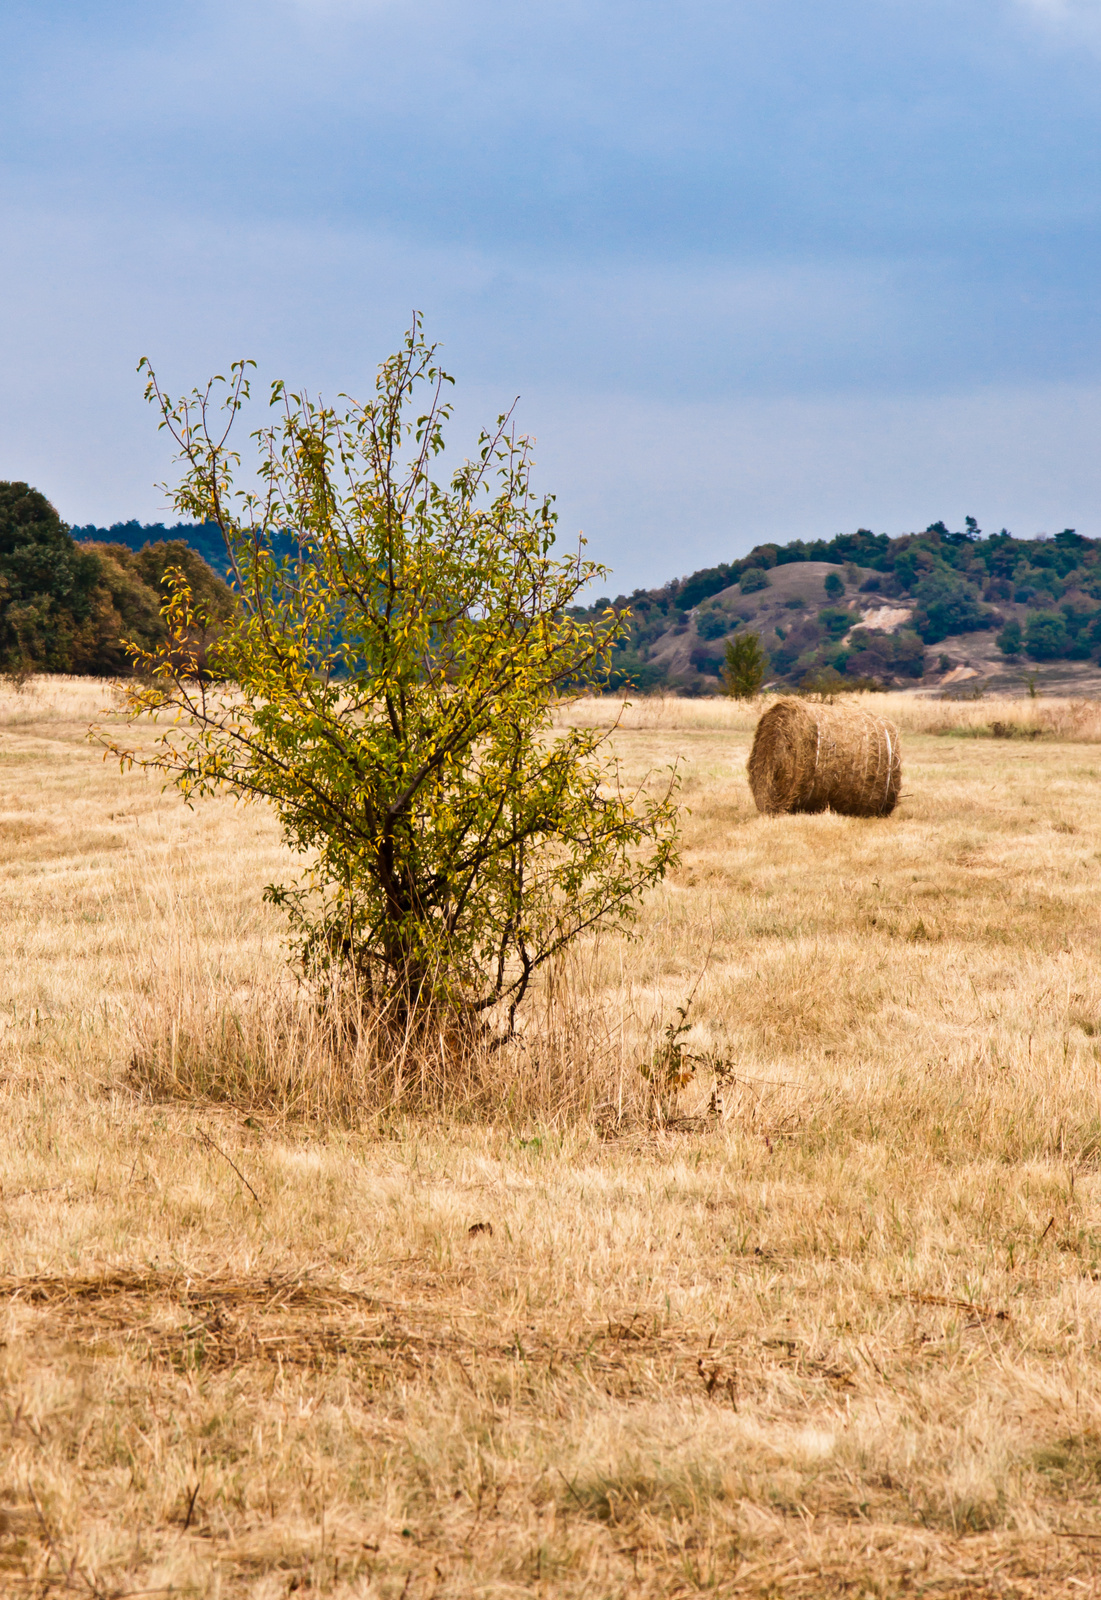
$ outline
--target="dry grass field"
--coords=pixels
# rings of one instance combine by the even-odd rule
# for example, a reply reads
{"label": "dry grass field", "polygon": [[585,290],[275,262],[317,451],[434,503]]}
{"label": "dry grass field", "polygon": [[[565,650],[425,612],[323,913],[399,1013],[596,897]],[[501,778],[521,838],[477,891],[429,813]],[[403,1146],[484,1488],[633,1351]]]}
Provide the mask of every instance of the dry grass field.
{"label": "dry grass field", "polygon": [[[681,760],[686,814],[682,866],[647,906],[635,944],[609,940],[585,952],[543,1005],[542,1035],[502,1064],[497,1108],[481,1082],[446,1121],[312,1088],[290,1030],[263,1040],[267,1017],[289,1014],[278,919],[260,895],[282,868],[277,832],[265,811],[212,801],[191,812],[148,780],[104,764],[83,733],[109,695],[104,685],[54,680],[0,696],[0,1594],[454,1597],[465,1596],[1077,1596],[1101,1593],[1101,729],[1096,705],[889,701],[904,734],[904,798],[892,819],[758,818],[743,775],[754,714],[712,702],[640,702],[615,737],[632,773]],[[660,1123],[641,1069],[694,988],[688,1047],[704,1060]],[[280,1043],[293,1057],[272,1091],[270,1051]],[[236,1079],[203,1068],[234,1048]],[[588,702],[575,715],[608,718],[607,703]],[[720,1062],[721,1112],[708,1112]]]}

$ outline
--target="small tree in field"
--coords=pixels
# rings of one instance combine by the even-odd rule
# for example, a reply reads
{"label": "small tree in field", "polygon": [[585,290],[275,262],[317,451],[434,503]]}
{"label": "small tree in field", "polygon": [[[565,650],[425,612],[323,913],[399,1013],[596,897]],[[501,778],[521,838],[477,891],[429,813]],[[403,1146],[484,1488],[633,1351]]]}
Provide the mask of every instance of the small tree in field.
{"label": "small tree in field", "polygon": [[625,791],[605,731],[552,728],[551,708],[577,684],[600,676],[626,623],[611,612],[595,627],[567,616],[567,607],[604,569],[577,556],[555,559],[553,503],[532,494],[528,442],[512,433],[506,416],[443,484],[431,477],[432,462],[444,448],[446,377],[415,321],[402,350],[381,365],[373,398],[338,411],[274,385],[278,422],[256,432],[258,490],[235,489],[228,433],[249,392],[245,362],[181,401],[165,396],[150,368],[147,393],[177,444],[184,473],[173,503],[182,516],[219,523],[231,558],[239,604],[203,673],[188,652],[196,610],[182,574],[165,608],[170,642],[157,653],[134,652],[145,681],[128,689],[129,715],[173,716],[151,751],[112,747],[123,761],[165,772],[187,799],[217,791],[269,800],[304,867],[293,882],[269,887],[267,897],[288,911],[306,968],[334,965],[351,974],[370,1003],[402,1029],[431,1016],[505,1015],[509,1029],[534,972],[587,929],[626,918],[674,859],[676,816],[673,776],[653,795]]}
{"label": "small tree in field", "polygon": [[759,693],[767,670],[767,658],[761,648],[758,634],[752,633],[740,633],[726,642],[723,677],[727,694],[737,699],[752,699]]}

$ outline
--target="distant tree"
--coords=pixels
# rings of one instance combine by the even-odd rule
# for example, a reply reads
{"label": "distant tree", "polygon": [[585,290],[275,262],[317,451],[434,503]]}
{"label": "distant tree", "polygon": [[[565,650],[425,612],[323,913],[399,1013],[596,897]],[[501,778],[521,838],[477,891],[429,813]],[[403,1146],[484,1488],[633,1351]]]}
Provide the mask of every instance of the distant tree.
{"label": "distant tree", "polygon": [[771,581],[766,570],[759,567],[750,567],[743,572],[740,582],[740,589],[743,594],[748,594],[759,591],[769,586]]}
{"label": "distant tree", "polygon": [[723,670],[723,659],[711,653],[707,645],[699,643],[690,651],[689,664],[693,670],[705,676],[720,677]]}
{"label": "distant tree", "polygon": [[825,578],[824,586],[827,597],[834,601],[839,600],[845,593],[845,584],[840,574],[832,570]]}
{"label": "distant tree", "polygon": [[77,547],[51,502],[25,482],[0,482],[0,669],[7,672],[44,671],[68,672],[86,670],[92,639],[89,627],[100,569],[95,557]]}
{"label": "distant tree", "polygon": [[854,630],[850,640],[851,651],[845,669],[848,674],[867,679],[873,677],[881,680],[893,677],[921,678],[924,674],[924,647],[919,637],[911,630],[904,629],[895,634],[858,628]]}
{"label": "distant tree", "polygon": [[99,562],[100,574],[93,609],[95,637],[90,669],[103,674],[128,675],[133,671],[133,651],[151,652],[162,648],[167,641],[164,613],[178,580],[186,581],[195,603],[193,620],[188,638],[188,656],[202,675],[211,674],[210,646],[235,609],[235,598],[225,582],[188,543],[173,539],[137,548],[116,544],[86,546]]}
{"label": "distant tree", "polygon": [[1024,648],[1030,658],[1039,661],[1057,659],[1065,655],[1069,641],[1065,619],[1057,612],[1037,612],[1029,615],[1024,633]]}
{"label": "distant tree", "polygon": [[1015,657],[1020,655],[1023,647],[1023,640],[1021,624],[1017,618],[1010,618],[996,636],[996,643],[999,650],[1008,657]]}
{"label": "distant tree", "polygon": [[736,624],[736,620],[718,608],[706,608],[697,613],[696,626],[699,637],[704,640],[713,640],[721,637],[731,631]]}
{"label": "distant tree", "polygon": [[768,659],[761,647],[758,633],[744,632],[726,641],[725,658],[722,674],[727,694],[736,699],[752,699],[759,693],[768,669]]}
{"label": "distant tree", "polygon": [[984,630],[990,626],[993,614],[979,603],[972,585],[952,569],[942,565],[936,567],[917,582],[914,591],[918,604],[914,614],[914,626],[926,644],[934,644],[954,634]]}
{"label": "distant tree", "polygon": [[228,554],[219,526],[210,523],[143,524],[133,519],[126,522],[117,522],[107,527],[90,524],[75,526],[71,530],[73,538],[82,543],[123,546],[135,553],[152,546],[181,542],[200,555],[213,571],[226,578],[229,574]]}
{"label": "distant tree", "polygon": [[828,607],[818,611],[818,621],[820,625],[826,632],[829,639],[835,641],[843,637],[854,625],[859,619],[852,613],[844,609]]}
{"label": "distant tree", "polygon": [[131,672],[125,641],[153,650],[167,639],[162,611],[169,592],[167,571],[183,571],[217,627],[231,614],[235,603],[225,583],[183,542],[148,545],[137,553],[123,545],[78,545],[47,498],[22,482],[1,482],[0,487],[0,671],[21,678],[40,671],[103,675]]}
{"label": "distant tree", "polygon": [[677,605],[683,609],[690,609],[730,585],[736,579],[729,564],[721,564],[713,568],[699,570],[684,582],[675,581],[666,587],[675,594]]}

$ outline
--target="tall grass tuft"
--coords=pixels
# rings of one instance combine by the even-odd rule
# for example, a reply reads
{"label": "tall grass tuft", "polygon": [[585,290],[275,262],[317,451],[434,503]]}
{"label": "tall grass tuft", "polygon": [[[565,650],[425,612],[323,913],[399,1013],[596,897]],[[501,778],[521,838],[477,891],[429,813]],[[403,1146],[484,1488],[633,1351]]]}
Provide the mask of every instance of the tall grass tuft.
{"label": "tall grass tuft", "polygon": [[406,1111],[513,1125],[562,1126],[584,1122],[612,1129],[636,1123],[644,1113],[646,1086],[620,1032],[610,1025],[596,993],[591,957],[576,952],[547,973],[533,996],[523,1028],[509,1041],[489,1029],[478,1033],[445,1023],[413,1033],[395,1032],[354,985],[331,974],[298,980],[288,971],[259,972],[246,984],[210,977],[197,950],[161,969],[133,1003],[130,1082],[152,1097],[224,1104],[286,1118],[355,1125]]}

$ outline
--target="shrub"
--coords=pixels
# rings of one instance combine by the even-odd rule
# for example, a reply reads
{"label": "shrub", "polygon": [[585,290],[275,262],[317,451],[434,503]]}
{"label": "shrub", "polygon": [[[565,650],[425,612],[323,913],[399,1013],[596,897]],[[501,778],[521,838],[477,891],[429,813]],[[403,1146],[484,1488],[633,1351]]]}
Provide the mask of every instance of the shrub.
{"label": "shrub", "polygon": [[[197,605],[184,575],[178,573],[166,613],[170,637],[162,649],[134,654],[150,682],[132,688],[126,703],[133,718],[168,711],[174,718],[150,750],[113,748],[123,761],[164,772],[188,799],[221,790],[272,802],[287,844],[308,863],[294,882],[269,887],[267,897],[287,910],[304,967],[345,973],[385,1025],[405,1037],[433,1023],[462,1043],[498,1015],[509,1033],[534,973],[589,929],[630,919],[644,890],[660,879],[675,856],[674,776],[656,796],[626,792],[601,729],[551,730],[551,708],[571,686],[603,677],[625,621],[614,614],[586,623],[567,611],[602,568],[577,556],[555,560],[553,502],[532,495],[528,446],[504,417],[445,483],[432,478],[432,461],[444,450],[446,376],[415,320],[402,350],[381,365],[373,399],[340,412],[274,386],[281,421],[255,433],[259,492],[234,489],[228,433],[249,392],[246,363],[181,401],[164,396],[150,370],[147,394],[178,444],[184,475],[173,501],[178,512],[222,527],[241,601],[213,650],[214,665],[236,688],[218,694],[197,683],[189,640]],[[295,553],[279,553],[291,529]]]}
{"label": "shrub", "polygon": [[858,616],[844,609],[830,608],[824,608],[818,612],[818,621],[831,640],[837,640],[843,637],[859,620]]}
{"label": "shrub", "polygon": [[746,595],[762,590],[770,585],[771,581],[767,572],[761,568],[754,567],[744,570],[740,582],[741,593]]}
{"label": "shrub", "polygon": [[835,571],[830,571],[824,581],[825,593],[830,600],[837,601],[842,597],[845,591],[845,585],[841,576]]}
{"label": "shrub", "polygon": [[1021,624],[1017,618],[1010,618],[996,636],[996,643],[1000,651],[1008,657],[1015,657],[1020,655],[1023,647],[1023,640]]}
{"label": "shrub", "polygon": [[724,612],[715,608],[708,608],[697,614],[696,627],[699,637],[704,640],[715,640],[730,632],[735,625],[734,620]]}

